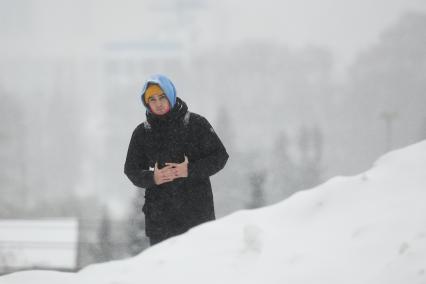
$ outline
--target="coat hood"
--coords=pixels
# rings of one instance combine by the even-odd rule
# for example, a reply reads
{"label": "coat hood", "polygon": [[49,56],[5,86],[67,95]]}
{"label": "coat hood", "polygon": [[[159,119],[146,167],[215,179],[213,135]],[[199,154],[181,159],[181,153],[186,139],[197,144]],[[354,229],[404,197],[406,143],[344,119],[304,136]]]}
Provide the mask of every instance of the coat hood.
{"label": "coat hood", "polygon": [[176,102],[176,91],[175,87],[170,79],[165,76],[160,74],[158,74],[150,76],[144,84],[141,93],[141,99],[143,104],[146,108],[148,112],[150,112],[149,108],[146,104],[144,98],[145,93],[147,88],[149,84],[155,84],[159,85],[164,92],[168,99],[172,108],[175,106]]}

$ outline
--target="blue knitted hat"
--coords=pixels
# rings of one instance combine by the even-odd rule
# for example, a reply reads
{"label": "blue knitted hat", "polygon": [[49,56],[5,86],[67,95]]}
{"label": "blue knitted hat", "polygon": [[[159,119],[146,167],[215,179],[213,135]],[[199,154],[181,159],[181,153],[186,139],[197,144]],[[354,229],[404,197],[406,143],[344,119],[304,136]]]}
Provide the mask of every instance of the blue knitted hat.
{"label": "blue knitted hat", "polygon": [[141,98],[142,102],[149,112],[149,109],[145,102],[144,97],[146,91],[149,84],[158,84],[164,92],[169,101],[170,105],[172,109],[176,103],[176,91],[175,87],[170,79],[165,76],[160,74],[156,74],[149,77],[147,81],[144,84],[141,93]]}

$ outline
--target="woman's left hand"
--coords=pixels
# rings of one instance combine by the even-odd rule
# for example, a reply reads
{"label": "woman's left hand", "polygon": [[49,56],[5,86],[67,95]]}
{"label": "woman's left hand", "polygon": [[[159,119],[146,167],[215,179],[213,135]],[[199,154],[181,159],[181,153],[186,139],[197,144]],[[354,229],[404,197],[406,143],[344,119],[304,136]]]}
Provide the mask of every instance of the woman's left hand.
{"label": "woman's left hand", "polygon": [[165,163],[166,166],[172,166],[173,171],[175,175],[175,178],[179,178],[180,177],[184,178],[188,177],[188,159],[185,155],[185,160],[181,163]]}

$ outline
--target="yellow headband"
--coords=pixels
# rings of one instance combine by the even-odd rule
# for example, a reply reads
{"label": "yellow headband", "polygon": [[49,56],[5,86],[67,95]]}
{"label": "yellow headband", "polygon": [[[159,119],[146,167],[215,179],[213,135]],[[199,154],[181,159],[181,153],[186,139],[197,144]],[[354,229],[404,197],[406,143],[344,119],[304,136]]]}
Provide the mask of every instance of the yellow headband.
{"label": "yellow headband", "polygon": [[155,95],[159,95],[164,93],[160,86],[155,84],[150,84],[147,88],[144,95],[144,99],[146,104],[148,104],[149,98]]}

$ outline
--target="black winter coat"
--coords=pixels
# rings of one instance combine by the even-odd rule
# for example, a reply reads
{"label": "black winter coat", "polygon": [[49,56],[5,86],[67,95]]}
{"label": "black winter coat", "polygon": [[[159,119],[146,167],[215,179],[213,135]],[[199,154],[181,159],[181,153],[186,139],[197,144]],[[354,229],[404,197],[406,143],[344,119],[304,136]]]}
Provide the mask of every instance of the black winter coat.
{"label": "black winter coat", "polygon": [[[151,238],[163,239],[180,234],[197,225],[215,218],[212,189],[209,177],[221,170],[227,162],[228,155],[222,143],[207,120],[200,115],[189,112],[185,103],[177,97],[177,102],[172,110],[163,117],[160,117],[147,113],[147,121],[137,126],[133,133],[128,150],[124,171],[127,176],[137,187],[146,188],[145,195],[145,203],[142,209],[145,214],[146,235]],[[155,186],[152,169],[157,161],[160,168],[167,162],[182,163],[186,154],[188,158],[188,177],[176,179],[170,182]]]}

